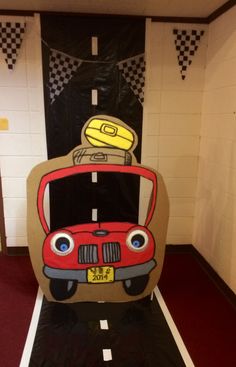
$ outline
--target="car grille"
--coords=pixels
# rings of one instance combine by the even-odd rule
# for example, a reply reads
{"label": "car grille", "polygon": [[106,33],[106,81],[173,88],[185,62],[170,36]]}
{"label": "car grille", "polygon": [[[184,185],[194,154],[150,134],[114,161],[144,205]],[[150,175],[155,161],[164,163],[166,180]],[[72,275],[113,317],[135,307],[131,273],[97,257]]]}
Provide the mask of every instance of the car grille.
{"label": "car grille", "polygon": [[79,247],[78,258],[79,263],[84,264],[94,264],[98,263],[98,249],[97,245],[93,244],[88,244],[90,245],[82,245]]}
{"label": "car grille", "polygon": [[120,253],[120,244],[117,242],[109,242],[107,243],[103,243],[103,248],[102,246],[103,252],[103,257],[104,263],[111,263],[120,261],[121,256]]}

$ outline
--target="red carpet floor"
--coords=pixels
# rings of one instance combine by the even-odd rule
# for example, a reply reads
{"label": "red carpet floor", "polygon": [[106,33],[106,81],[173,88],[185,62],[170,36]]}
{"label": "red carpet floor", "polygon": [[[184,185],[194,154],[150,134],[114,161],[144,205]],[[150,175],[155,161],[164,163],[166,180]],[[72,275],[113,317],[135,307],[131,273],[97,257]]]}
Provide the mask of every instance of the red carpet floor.
{"label": "red carpet floor", "polygon": [[[236,367],[236,314],[235,310],[212,281],[192,253],[178,253],[176,254],[167,254],[159,287],[174,320],[196,367]],[[29,257],[25,256],[14,257],[0,256],[0,328],[1,332],[0,343],[0,366],[7,367],[18,367],[21,357],[31,318],[37,291],[37,284],[30,263]]]}
{"label": "red carpet floor", "polygon": [[1,256],[0,257],[0,339],[0,366],[5,367],[18,367],[19,365],[27,334],[33,310],[38,287],[37,283],[36,283],[28,256],[20,256],[16,257],[10,256]]}
{"label": "red carpet floor", "polygon": [[201,266],[196,258],[190,253],[174,253],[166,256],[159,287],[165,301],[196,367],[231,367],[236,366],[236,311],[232,304],[226,299]]}

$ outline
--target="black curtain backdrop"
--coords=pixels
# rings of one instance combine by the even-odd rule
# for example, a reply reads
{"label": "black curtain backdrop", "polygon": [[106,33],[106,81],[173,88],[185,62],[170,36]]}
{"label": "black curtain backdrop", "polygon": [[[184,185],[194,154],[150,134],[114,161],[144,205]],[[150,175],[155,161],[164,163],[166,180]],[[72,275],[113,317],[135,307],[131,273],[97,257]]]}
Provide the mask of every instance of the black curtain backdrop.
{"label": "black curtain backdrop", "polygon": [[[134,153],[139,162],[141,155],[142,123],[142,105],[132,91],[115,64],[120,61],[144,53],[145,41],[145,20],[126,17],[107,17],[52,15],[41,15],[41,22],[43,61],[44,92],[45,100],[46,127],[48,154],[49,159],[64,155],[81,143],[81,130],[85,122],[93,115],[102,114],[112,115],[124,121],[136,131],[139,141]],[[67,209],[70,205],[74,206],[76,193],[73,187],[78,186],[76,182],[70,183],[55,182],[50,188],[51,229],[61,228],[62,224],[69,225],[91,221],[91,214],[87,216],[83,210],[80,214],[73,215],[73,211]],[[50,104],[49,73],[50,49],[55,49],[76,58],[84,60],[62,92],[55,100],[53,104]],[[116,196],[116,191],[123,187],[123,178],[117,179],[117,175],[111,174],[107,183],[106,195],[112,199],[105,203],[106,211],[111,213],[110,220],[126,221],[127,204],[123,208],[120,199],[120,191]],[[138,179],[125,182],[128,186],[132,186],[132,199],[135,209],[127,221],[138,222],[139,183]],[[98,56],[93,56],[91,52],[91,37],[98,37]],[[98,89],[98,105],[94,106],[91,103],[91,89]],[[82,206],[88,206],[90,214],[92,208],[96,208],[91,196],[88,203],[84,198]],[[79,184],[81,189],[87,190],[88,180],[80,178]],[[65,205],[60,200],[66,193],[71,192]],[[114,208],[119,208],[119,216]],[[79,202],[81,206],[81,193]]]}

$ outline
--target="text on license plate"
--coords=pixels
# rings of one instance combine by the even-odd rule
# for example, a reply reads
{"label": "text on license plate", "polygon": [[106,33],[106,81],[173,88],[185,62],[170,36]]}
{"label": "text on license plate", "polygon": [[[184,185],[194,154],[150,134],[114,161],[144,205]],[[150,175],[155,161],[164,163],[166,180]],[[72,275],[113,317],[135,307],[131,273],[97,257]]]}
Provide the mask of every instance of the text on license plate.
{"label": "text on license plate", "polygon": [[89,284],[90,283],[102,283],[113,282],[114,280],[114,268],[109,266],[104,266],[102,267],[94,267],[90,268],[86,271],[88,271],[87,275]]}

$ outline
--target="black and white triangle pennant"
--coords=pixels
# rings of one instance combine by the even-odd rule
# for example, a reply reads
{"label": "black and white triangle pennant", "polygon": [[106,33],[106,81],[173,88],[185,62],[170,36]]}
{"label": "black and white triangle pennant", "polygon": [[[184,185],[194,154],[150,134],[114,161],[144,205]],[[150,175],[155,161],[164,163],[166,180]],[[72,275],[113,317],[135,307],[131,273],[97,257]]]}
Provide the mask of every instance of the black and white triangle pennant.
{"label": "black and white triangle pennant", "polygon": [[54,102],[56,97],[60,95],[64,88],[68,83],[74,75],[81,64],[82,60],[72,57],[66,54],[64,54],[57,50],[51,49],[50,51],[49,74],[50,101],[52,105],[53,101]]}
{"label": "black and white triangle pennant", "polygon": [[175,36],[175,45],[178,57],[178,62],[182,79],[184,80],[186,76],[186,72],[189,65],[191,65],[194,56],[198,48],[200,41],[201,37],[203,36],[204,32],[203,30],[187,30],[173,29],[173,33]]}
{"label": "black and white triangle pennant", "polygon": [[145,76],[145,61],[144,54],[140,54],[122,61],[118,62],[117,66],[120,71],[121,71],[122,75],[130,87],[133,92],[137,97],[141,104],[143,104],[144,100],[144,96]]}
{"label": "black and white triangle pennant", "polygon": [[26,24],[23,22],[0,22],[0,47],[5,57],[5,61],[6,61],[8,68],[8,69],[13,70],[14,66],[16,62],[19,50],[20,49],[23,38],[25,32]]}

